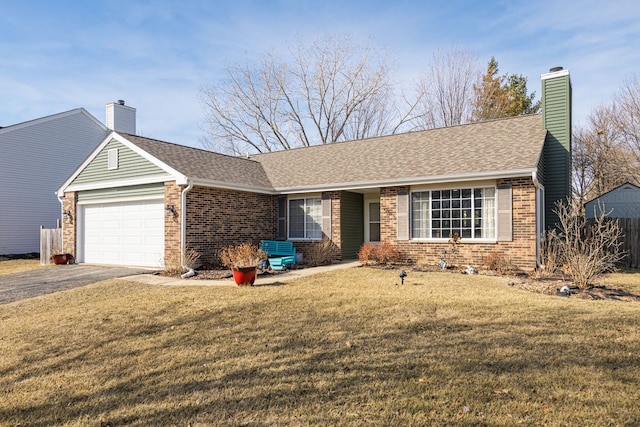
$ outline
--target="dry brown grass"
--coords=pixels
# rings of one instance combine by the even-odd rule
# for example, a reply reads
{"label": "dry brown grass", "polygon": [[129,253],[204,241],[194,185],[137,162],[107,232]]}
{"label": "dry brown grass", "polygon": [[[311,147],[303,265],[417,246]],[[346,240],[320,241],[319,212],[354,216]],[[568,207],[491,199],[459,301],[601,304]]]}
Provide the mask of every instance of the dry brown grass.
{"label": "dry brown grass", "polygon": [[240,425],[253,426],[276,425],[637,425],[640,421],[640,325],[640,304],[581,300],[540,295],[508,287],[506,278],[411,272],[402,287],[397,271],[359,268],[312,276],[280,286],[235,287],[157,287],[116,280],[0,306],[0,425],[134,425]]}
{"label": "dry brown grass", "polygon": [[0,275],[7,274],[17,273],[22,272],[33,270],[41,268],[46,268],[52,266],[52,264],[41,266],[39,260],[27,259],[16,259],[14,260],[6,260],[0,261]]}

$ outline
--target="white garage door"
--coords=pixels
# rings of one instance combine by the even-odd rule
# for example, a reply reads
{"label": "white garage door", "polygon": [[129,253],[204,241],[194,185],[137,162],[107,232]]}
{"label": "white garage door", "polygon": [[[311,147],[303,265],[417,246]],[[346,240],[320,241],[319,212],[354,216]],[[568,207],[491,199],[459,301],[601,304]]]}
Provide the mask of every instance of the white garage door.
{"label": "white garage door", "polygon": [[164,241],[164,208],[162,200],[144,201],[85,205],[83,209],[84,226],[83,241],[83,262],[92,263],[159,267],[163,267]]}

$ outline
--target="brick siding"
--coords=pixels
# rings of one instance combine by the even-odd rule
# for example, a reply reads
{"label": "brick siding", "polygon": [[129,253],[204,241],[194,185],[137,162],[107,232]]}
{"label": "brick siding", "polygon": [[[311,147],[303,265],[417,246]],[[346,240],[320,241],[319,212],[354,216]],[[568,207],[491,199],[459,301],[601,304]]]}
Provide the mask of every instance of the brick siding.
{"label": "brick siding", "polygon": [[[217,253],[222,247],[247,242],[258,244],[265,239],[277,239],[277,196],[196,186],[187,193],[187,225],[186,236],[187,246],[198,251],[205,266],[219,265]],[[498,253],[508,258],[518,267],[525,270],[530,270],[536,267],[536,226],[535,205],[536,190],[531,179],[498,179],[497,185],[509,184],[512,189],[513,215],[513,241],[490,243],[473,243],[470,238],[463,241],[451,262],[457,265],[480,265],[486,255]],[[397,241],[397,194],[411,190],[408,186],[380,188],[381,240],[390,242],[398,247],[403,257],[410,261],[436,264],[444,251],[450,248],[446,242]],[[165,260],[180,254],[181,194],[185,187],[172,182],[165,182],[165,206],[173,205],[177,215],[165,214]],[[65,222],[63,231],[65,251],[76,256],[77,226],[77,212],[76,193],[70,192],[63,199],[63,210],[72,212],[73,224]],[[331,239],[337,247],[336,261],[341,259],[341,191],[323,193],[324,198],[330,197],[332,205]],[[294,241],[297,252],[309,253],[314,241]]]}
{"label": "brick siding", "polygon": [[[331,198],[331,236],[323,235],[323,238],[330,238],[334,245],[335,252],[334,261],[339,261],[342,259],[341,244],[342,239],[341,234],[341,198],[342,192],[338,191],[334,191],[330,192],[322,192],[322,199]],[[321,243],[316,240],[307,240],[305,241],[292,241],[297,253],[303,253],[303,263],[305,259],[305,254],[310,254],[314,245]]]}
{"label": "brick siding", "polygon": [[[485,257],[493,253],[497,253],[510,260],[517,267],[524,270],[533,270],[536,266],[536,190],[531,178],[497,180],[497,185],[511,185],[512,191],[513,213],[512,217],[513,231],[513,240],[508,242],[504,241],[493,243],[475,243],[468,239],[463,239],[459,247],[459,251],[450,258],[450,263],[460,266],[470,265],[477,266],[481,265]],[[403,257],[412,262],[422,262],[435,265],[445,250],[449,250],[449,244],[445,242],[411,241],[397,241],[397,193],[409,191],[409,187],[387,187],[381,189],[381,240],[390,242],[398,247]]]}
{"label": "brick siding", "polygon": [[66,253],[70,253],[77,259],[76,247],[78,222],[77,211],[77,192],[69,192],[64,194],[62,202],[63,212],[71,212],[71,219],[63,219],[63,249]]}
{"label": "brick siding", "polygon": [[165,233],[164,252],[165,267],[174,262],[179,264],[181,258],[180,249],[182,208],[181,205],[181,194],[185,186],[179,186],[173,181],[169,181],[164,183],[164,204],[165,208],[171,205],[175,208],[176,215],[165,213],[164,220]]}
{"label": "brick siding", "polygon": [[200,253],[203,264],[207,266],[219,265],[217,254],[221,248],[246,242],[257,244],[262,240],[267,239],[272,240],[276,238],[277,216],[277,200],[275,196],[244,192],[196,186],[187,193],[187,225],[186,238],[187,246],[196,250]]}

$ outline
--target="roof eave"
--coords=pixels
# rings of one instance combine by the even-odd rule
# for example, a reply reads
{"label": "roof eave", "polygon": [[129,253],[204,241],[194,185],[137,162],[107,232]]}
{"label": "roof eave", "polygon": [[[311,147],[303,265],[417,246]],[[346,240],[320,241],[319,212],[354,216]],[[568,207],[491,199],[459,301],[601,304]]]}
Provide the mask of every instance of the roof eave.
{"label": "roof eave", "polygon": [[385,187],[416,185],[421,185],[458,182],[463,181],[478,181],[490,179],[502,179],[528,177],[533,178],[536,172],[536,168],[526,168],[511,170],[486,172],[463,174],[432,176],[370,181],[338,183],[287,187],[275,187],[275,194],[287,194],[307,192],[355,190]]}
{"label": "roof eave", "polygon": [[271,188],[255,186],[225,182],[221,181],[192,178],[191,181],[194,185],[204,187],[216,188],[228,190],[248,192],[271,195],[276,195],[280,193],[276,190]]}

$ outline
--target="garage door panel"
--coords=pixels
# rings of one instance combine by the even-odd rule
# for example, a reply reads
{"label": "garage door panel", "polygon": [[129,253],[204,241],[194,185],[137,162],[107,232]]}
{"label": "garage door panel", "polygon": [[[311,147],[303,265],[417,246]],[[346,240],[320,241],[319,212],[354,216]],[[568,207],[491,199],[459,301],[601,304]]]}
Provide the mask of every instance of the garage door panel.
{"label": "garage door panel", "polygon": [[162,267],[164,250],[164,206],[161,200],[150,201],[128,202],[93,205],[84,206],[84,262],[97,263]]}

